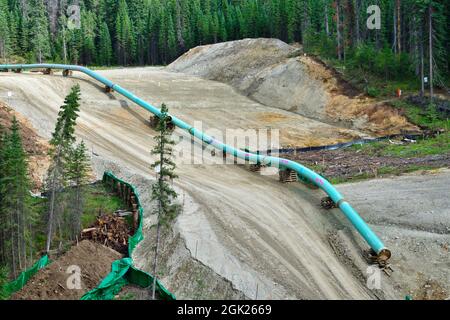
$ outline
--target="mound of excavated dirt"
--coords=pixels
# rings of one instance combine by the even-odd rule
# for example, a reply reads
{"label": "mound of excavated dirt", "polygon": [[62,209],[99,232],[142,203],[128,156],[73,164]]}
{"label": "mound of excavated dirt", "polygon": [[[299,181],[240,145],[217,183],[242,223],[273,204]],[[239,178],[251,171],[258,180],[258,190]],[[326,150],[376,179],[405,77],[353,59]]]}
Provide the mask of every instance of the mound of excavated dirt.
{"label": "mound of excavated dirt", "polygon": [[185,73],[223,82],[229,83],[243,91],[251,87],[254,80],[261,71],[278,63],[299,50],[277,39],[246,39],[244,40],[226,42],[212,45],[200,46],[192,49],[168,66],[168,70]]}
{"label": "mound of excavated dirt", "polygon": [[385,104],[379,104],[375,100],[362,96],[358,96],[355,90],[349,90],[349,85],[331,69],[316,59],[304,56],[301,50],[276,39],[247,39],[198,47],[191,50],[170,65],[167,70],[180,72],[222,82],[229,84],[247,96],[265,105],[289,111],[324,122],[346,122],[354,128],[381,135],[399,133],[403,131],[418,131],[416,127],[410,124],[401,113]]}
{"label": "mound of excavated dirt", "polygon": [[[112,262],[121,258],[121,254],[105,246],[88,241],[81,241],[78,246],[75,246],[65,254],[51,263],[49,266],[39,272],[36,276],[31,279],[23,289],[12,297],[13,300],[78,300],[87,292],[95,288],[106,275],[110,273]],[[67,289],[67,280],[72,275],[66,272],[70,266],[79,266],[81,273],[81,289]]]}
{"label": "mound of excavated dirt", "polygon": [[295,112],[305,116],[316,118],[323,118],[327,100],[327,94],[320,82],[308,76],[306,65],[298,63],[294,56],[301,55],[301,50],[291,46],[277,39],[247,39],[198,47],[191,50],[167,67],[169,71],[180,72],[230,84],[244,94],[265,105]]}

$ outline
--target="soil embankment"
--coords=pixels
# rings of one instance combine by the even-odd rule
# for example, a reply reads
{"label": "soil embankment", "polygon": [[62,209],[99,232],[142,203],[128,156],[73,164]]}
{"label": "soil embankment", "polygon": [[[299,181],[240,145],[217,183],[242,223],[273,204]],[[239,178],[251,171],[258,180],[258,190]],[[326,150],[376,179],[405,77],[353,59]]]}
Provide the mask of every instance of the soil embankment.
{"label": "soil embankment", "polygon": [[197,76],[229,84],[245,95],[258,102],[267,106],[281,109],[323,122],[330,123],[342,122],[354,129],[361,130],[376,135],[386,135],[400,133],[404,131],[418,131],[417,127],[409,123],[400,111],[349,89],[349,85],[332,70],[318,60],[303,54],[301,49],[289,45],[277,39],[247,39],[243,40],[203,46],[192,49],[169,66],[168,70]]}
{"label": "soil embankment", "polygon": [[[110,273],[112,262],[122,258],[121,254],[105,246],[89,241],[83,241],[72,247],[69,251],[60,257],[55,259],[50,265],[43,269],[34,277],[28,282],[24,288],[12,297],[13,300],[78,300],[87,292],[97,287],[101,281]],[[68,281],[74,270],[79,270],[81,273],[81,281],[79,289],[69,288],[73,282]]]}

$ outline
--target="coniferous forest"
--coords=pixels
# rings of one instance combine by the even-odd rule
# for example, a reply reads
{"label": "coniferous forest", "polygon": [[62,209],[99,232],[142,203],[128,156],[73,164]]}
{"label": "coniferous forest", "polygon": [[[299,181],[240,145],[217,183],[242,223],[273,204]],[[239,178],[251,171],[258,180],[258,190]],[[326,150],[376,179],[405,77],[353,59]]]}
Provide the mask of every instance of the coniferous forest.
{"label": "coniferous forest", "polygon": [[[303,44],[305,51],[314,52],[325,58],[331,58],[356,64],[379,73],[387,78],[414,74],[419,75],[422,59],[426,67],[431,63],[435,69],[435,81],[437,85],[446,80],[449,68],[450,36],[450,1],[443,0],[212,0],[0,0],[0,57],[12,61],[70,63],[86,65],[155,65],[168,64],[189,49],[201,45],[245,38],[264,37],[278,38],[288,43],[297,42]],[[374,11],[367,11],[372,4],[380,7],[381,29],[369,29],[365,24]]]}

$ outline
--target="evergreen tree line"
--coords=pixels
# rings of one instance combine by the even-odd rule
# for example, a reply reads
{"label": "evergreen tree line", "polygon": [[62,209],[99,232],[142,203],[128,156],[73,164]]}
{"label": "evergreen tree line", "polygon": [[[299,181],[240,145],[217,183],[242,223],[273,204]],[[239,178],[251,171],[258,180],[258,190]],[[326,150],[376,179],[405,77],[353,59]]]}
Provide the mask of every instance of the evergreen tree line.
{"label": "evergreen tree line", "polygon": [[30,208],[28,199],[30,186],[30,182],[28,178],[28,167],[25,153],[23,148],[18,121],[14,118],[8,132],[1,128],[0,149],[0,268],[7,268],[13,276],[17,276],[20,271],[28,266],[33,259],[33,247],[31,241],[31,229],[30,227],[33,222],[33,216]]}
{"label": "evergreen tree line", "polygon": [[[429,53],[429,39],[431,30],[433,58],[424,62],[434,65],[439,74],[448,75],[449,54],[450,4],[445,0],[222,0],[86,0],[72,1],[80,5],[81,29],[72,29],[67,26],[72,14],[66,12],[71,0],[50,1],[46,0],[0,0],[0,56],[4,58],[14,56],[25,56],[29,62],[46,61],[63,62],[87,65],[153,65],[169,63],[189,49],[195,46],[245,38],[264,37],[278,38],[287,42],[302,42],[306,48],[317,49],[327,56],[350,61],[356,56],[358,60],[369,58],[369,66],[390,77],[400,74],[420,73],[421,52]],[[381,10],[381,30],[369,30],[366,26],[368,6],[377,4]],[[374,63],[370,57],[376,57],[379,61]]]}
{"label": "evergreen tree line", "polygon": [[[4,282],[9,279],[17,277],[19,273],[32,265],[35,261],[39,252],[48,252],[52,249],[75,239],[81,230],[81,216],[83,212],[84,197],[83,188],[87,181],[87,176],[90,169],[86,146],[83,141],[77,143],[75,137],[75,129],[79,108],[80,90],[79,86],[75,86],[66,98],[63,106],[61,106],[54,132],[50,144],[49,157],[51,161],[48,171],[44,192],[47,209],[44,214],[35,211],[31,204],[30,183],[26,151],[23,147],[20,129],[18,121],[14,118],[9,129],[0,128],[0,280]],[[36,243],[47,236],[46,248],[36,248]]]}

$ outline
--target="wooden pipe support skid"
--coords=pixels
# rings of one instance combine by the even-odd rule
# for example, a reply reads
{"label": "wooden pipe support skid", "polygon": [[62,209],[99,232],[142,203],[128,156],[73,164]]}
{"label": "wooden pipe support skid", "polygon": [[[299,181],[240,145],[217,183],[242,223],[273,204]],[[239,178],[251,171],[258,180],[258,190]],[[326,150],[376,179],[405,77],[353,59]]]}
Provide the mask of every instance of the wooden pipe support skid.
{"label": "wooden pipe support skid", "polygon": [[251,172],[260,173],[261,173],[263,166],[264,165],[258,164],[246,163],[245,167],[247,167],[245,168]]}
{"label": "wooden pipe support skid", "polygon": [[296,171],[289,169],[281,169],[280,168],[279,173],[280,182],[285,183],[289,183],[298,182],[298,176]]}
{"label": "wooden pipe support skid", "polygon": [[333,209],[338,208],[337,204],[330,198],[332,197],[325,197],[321,199],[321,207],[327,210],[329,210]]}
{"label": "wooden pipe support skid", "polygon": [[383,249],[379,254],[377,254],[372,250],[370,250],[369,257],[369,262],[373,264],[378,265],[383,272],[388,276],[391,276],[394,271],[394,270],[389,262],[389,260],[391,257],[391,251],[387,249]]}
{"label": "wooden pipe support skid", "polygon": [[[149,118],[149,124],[151,128],[156,129],[157,129],[160,120],[160,118],[154,115]],[[175,130],[175,126],[173,122],[172,123],[172,119],[170,116],[166,118],[166,126],[169,131],[173,131]]]}
{"label": "wooden pipe support skid", "polygon": [[62,71],[64,72],[62,73],[64,77],[67,77],[72,76],[73,72],[74,71],[66,69]]}

